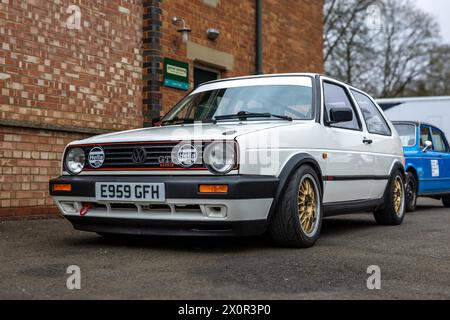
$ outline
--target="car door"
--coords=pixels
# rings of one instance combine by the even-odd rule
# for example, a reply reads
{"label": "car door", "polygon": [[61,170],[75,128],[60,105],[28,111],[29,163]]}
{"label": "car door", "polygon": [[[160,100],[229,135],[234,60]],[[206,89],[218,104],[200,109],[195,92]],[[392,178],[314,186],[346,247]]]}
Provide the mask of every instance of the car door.
{"label": "car door", "polygon": [[[435,152],[433,144],[429,149],[421,152],[422,164],[422,172],[419,172],[419,193],[428,194],[438,193],[441,186],[440,180],[442,176],[442,172],[443,164],[442,156],[439,152]],[[421,123],[420,130],[420,146],[421,150],[424,150],[426,145],[427,141],[433,142],[431,130],[430,126]]]}
{"label": "car door", "polygon": [[[370,139],[363,130],[362,123],[349,91],[347,87],[338,83],[330,81],[323,81],[324,108],[323,117],[326,140],[326,148],[328,155],[327,177],[325,182],[324,203],[330,203],[367,200],[370,194],[371,186],[366,180],[369,170],[374,167],[374,159],[370,152],[370,145],[363,142]],[[329,124],[330,112],[332,108],[348,108],[352,110],[353,114],[353,120],[348,122]]]}
{"label": "car door", "polygon": [[450,159],[449,148],[448,143],[444,134],[442,131],[434,127],[431,127],[432,140],[433,146],[433,152],[438,159],[436,164],[432,165],[432,175],[439,173],[439,177],[435,177],[435,187],[438,192],[446,193],[450,191]]}
{"label": "car door", "polygon": [[370,169],[370,174],[372,179],[367,181],[371,186],[369,196],[370,199],[381,199],[385,192],[389,176],[394,160],[392,152],[398,148],[398,141],[394,138],[391,130],[385,118],[372,99],[366,94],[353,88],[351,92],[361,112],[362,117],[371,142],[368,146],[374,158],[374,165]]}

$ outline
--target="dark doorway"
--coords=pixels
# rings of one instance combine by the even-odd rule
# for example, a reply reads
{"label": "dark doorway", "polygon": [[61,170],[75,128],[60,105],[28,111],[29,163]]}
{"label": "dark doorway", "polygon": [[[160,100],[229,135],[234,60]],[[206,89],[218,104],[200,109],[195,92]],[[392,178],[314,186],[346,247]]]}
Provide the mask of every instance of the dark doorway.
{"label": "dark doorway", "polygon": [[216,80],[219,79],[220,72],[212,69],[197,66],[195,67],[194,68],[194,88],[198,87],[203,83]]}

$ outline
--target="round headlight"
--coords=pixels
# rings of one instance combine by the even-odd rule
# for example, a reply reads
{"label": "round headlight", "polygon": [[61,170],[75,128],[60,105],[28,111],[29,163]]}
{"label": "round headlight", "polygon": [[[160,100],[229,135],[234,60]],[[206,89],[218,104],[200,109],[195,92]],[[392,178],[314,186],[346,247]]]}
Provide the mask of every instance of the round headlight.
{"label": "round headlight", "polygon": [[79,148],[73,148],[68,151],[65,158],[65,165],[67,170],[72,174],[78,174],[83,170],[85,163],[85,154],[83,149]]}
{"label": "round headlight", "polygon": [[226,174],[232,170],[236,163],[236,154],[235,150],[234,143],[224,142],[216,142],[210,144],[205,148],[204,155],[204,161],[209,170],[217,174]]}

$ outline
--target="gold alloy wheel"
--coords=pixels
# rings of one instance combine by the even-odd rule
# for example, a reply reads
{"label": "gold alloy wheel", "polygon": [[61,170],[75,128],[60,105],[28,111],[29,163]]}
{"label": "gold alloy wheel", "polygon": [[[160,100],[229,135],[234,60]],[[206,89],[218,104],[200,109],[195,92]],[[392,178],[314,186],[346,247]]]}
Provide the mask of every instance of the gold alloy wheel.
{"label": "gold alloy wheel", "polygon": [[305,233],[310,234],[314,231],[316,225],[317,219],[317,196],[318,198],[317,191],[314,181],[310,177],[305,177],[302,181],[299,188],[298,195],[298,212],[301,225],[302,228]]}
{"label": "gold alloy wheel", "polygon": [[393,201],[395,212],[397,216],[401,217],[402,213],[403,195],[403,191],[402,182],[401,180],[398,176],[395,180],[393,191]]}

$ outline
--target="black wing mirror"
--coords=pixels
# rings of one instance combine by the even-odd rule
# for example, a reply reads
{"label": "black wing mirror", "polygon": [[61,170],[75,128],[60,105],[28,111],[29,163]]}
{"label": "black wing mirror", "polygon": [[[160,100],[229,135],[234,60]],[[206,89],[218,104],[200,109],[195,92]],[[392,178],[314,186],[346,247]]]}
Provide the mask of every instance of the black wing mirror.
{"label": "black wing mirror", "polygon": [[353,120],[353,113],[351,109],[349,108],[331,108],[330,113],[330,119],[329,124],[340,123],[345,122],[349,122]]}

